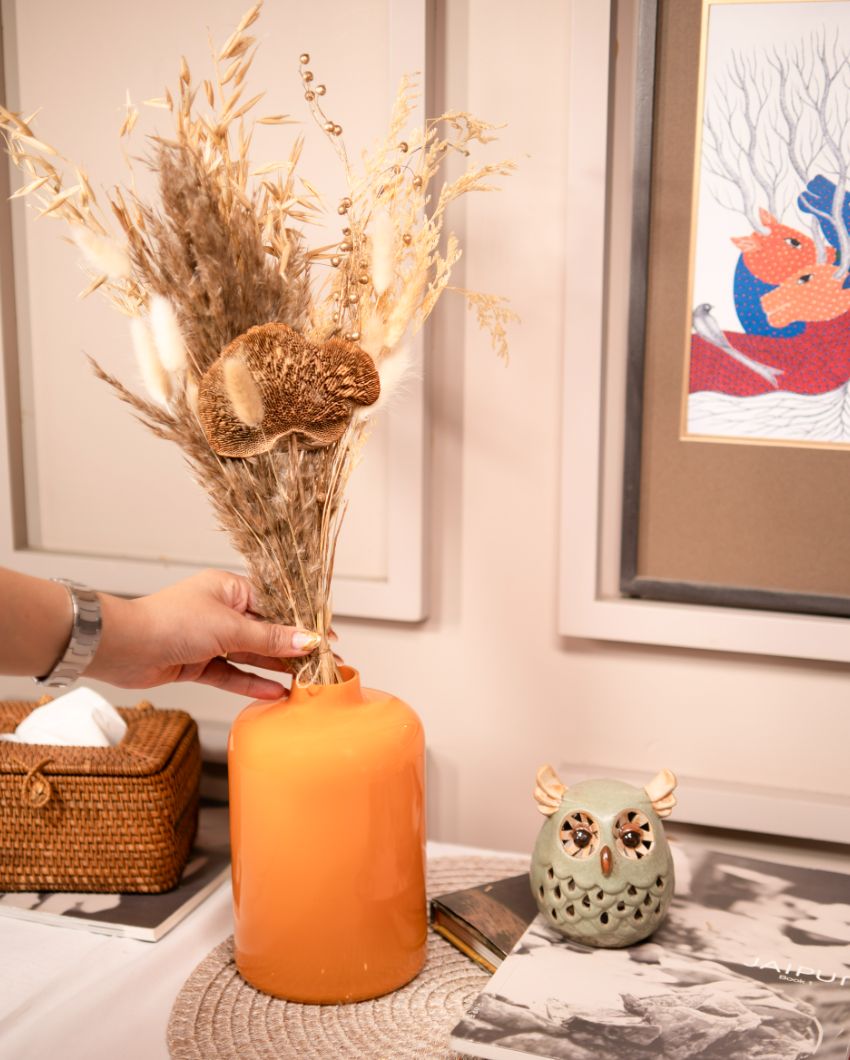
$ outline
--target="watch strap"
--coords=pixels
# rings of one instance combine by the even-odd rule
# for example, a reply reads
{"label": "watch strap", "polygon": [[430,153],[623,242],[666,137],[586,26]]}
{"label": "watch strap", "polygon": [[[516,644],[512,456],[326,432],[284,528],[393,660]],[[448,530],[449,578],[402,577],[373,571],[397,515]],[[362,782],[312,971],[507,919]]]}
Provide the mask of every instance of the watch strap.
{"label": "watch strap", "polygon": [[37,684],[47,687],[64,687],[74,682],[85,670],[94,657],[100,640],[102,627],[100,599],[94,590],[65,579],[56,578],[51,580],[63,585],[69,593],[73,610],[73,619],[70,637],[66,648],[62,656],[48,674],[34,679]]}

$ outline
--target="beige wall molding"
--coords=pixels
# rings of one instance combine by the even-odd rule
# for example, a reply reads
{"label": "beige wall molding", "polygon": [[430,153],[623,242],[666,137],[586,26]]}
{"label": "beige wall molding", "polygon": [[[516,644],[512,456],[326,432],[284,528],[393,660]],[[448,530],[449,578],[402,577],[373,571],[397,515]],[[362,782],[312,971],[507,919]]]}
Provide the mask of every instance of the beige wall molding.
{"label": "beige wall molding", "polygon": [[[847,818],[848,804],[845,798],[791,787],[774,788],[741,782],[735,783],[677,774],[676,805],[669,820],[676,823],[780,837],[804,838],[806,842],[847,842],[850,834]],[[568,785],[611,774],[610,767],[569,762],[558,764],[557,773]],[[618,779],[642,788],[647,782],[646,772],[618,768],[614,773]]]}

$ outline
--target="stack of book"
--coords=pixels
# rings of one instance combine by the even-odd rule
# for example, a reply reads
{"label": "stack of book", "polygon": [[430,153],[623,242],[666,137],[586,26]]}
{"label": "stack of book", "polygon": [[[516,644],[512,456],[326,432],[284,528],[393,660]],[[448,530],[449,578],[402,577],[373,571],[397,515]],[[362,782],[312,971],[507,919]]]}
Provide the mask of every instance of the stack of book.
{"label": "stack of book", "polygon": [[619,1060],[771,1060],[847,1060],[850,1055],[850,875],[775,863],[676,842],[672,845],[676,870],[676,896],[663,926],[646,942],[621,950],[594,949],[568,941],[537,917],[526,875],[438,897],[432,904],[432,924],[440,933],[496,973],[451,1035],[451,1046],[460,1053],[498,1060],[531,1056],[575,1060],[609,1057]]}

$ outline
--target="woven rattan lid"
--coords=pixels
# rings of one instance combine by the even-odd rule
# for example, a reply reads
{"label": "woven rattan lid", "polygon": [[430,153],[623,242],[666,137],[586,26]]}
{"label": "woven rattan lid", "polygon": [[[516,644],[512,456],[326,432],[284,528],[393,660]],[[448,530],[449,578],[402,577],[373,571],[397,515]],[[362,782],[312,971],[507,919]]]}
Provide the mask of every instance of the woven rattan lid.
{"label": "woven rattan lid", "polygon": [[[173,1007],[167,1031],[168,1049],[173,1060],[288,1058],[327,1060],[369,1058],[432,1060],[457,1056],[447,1048],[449,1035],[489,978],[480,967],[430,930],[426,966],[414,981],[390,995],[356,1004],[323,1006],[297,1004],[276,999],[255,990],[240,977],[232,957],[232,938],[222,943],[203,960],[183,986]],[[499,857],[431,858],[428,871],[428,894],[432,896],[519,873],[528,867],[528,858]]]}
{"label": "woven rattan lid", "polygon": [[[38,763],[40,773],[48,775],[145,776],[157,773],[164,769],[187,732],[197,727],[190,714],[175,710],[156,709],[145,700],[132,708],[117,708],[129,728],[120,744],[108,747],[81,747],[41,745],[0,741],[0,773],[25,775]],[[39,701],[0,701],[0,732],[13,732],[24,718],[35,708],[50,698]]]}

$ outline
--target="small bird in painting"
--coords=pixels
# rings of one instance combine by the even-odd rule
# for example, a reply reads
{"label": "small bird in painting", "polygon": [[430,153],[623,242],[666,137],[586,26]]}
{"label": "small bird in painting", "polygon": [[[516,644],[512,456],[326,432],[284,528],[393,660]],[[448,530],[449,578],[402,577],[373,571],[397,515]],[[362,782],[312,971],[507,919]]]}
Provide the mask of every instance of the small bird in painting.
{"label": "small bird in painting", "polygon": [[718,348],[737,361],[762,377],[776,390],[779,385],[777,378],[784,370],[766,365],[751,358],[731,345],[723,331],[712,314],[713,307],[707,303],[703,303],[694,310],[692,316],[693,328],[697,335]]}

